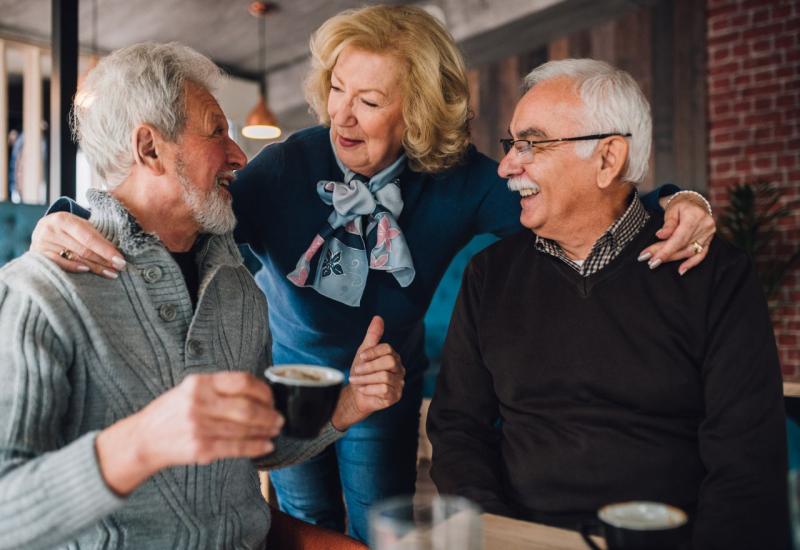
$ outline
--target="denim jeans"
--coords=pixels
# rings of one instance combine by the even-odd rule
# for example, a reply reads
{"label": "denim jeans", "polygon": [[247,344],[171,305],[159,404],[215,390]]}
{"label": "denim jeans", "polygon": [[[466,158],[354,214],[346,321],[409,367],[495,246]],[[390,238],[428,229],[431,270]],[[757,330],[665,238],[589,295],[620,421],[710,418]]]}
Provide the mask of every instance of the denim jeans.
{"label": "denim jeans", "polygon": [[422,393],[422,382],[420,377],[417,381],[407,380],[401,401],[388,409],[374,413],[364,421],[350,428],[344,437],[315,457],[299,465],[271,471],[269,475],[277,494],[280,510],[306,522],[344,532],[346,503],[348,535],[367,543],[368,533],[368,510],[372,504],[392,496],[414,493],[416,476],[416,459],[420,409]]}

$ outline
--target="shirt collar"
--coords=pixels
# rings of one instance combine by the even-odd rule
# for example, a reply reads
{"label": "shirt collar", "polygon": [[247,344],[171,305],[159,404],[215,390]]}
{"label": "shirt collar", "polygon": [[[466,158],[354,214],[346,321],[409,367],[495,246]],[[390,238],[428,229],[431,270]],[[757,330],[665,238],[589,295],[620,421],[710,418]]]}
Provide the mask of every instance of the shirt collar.
{"label": "shirt collar", "polygon": [[567,256],[560,245],[556,241],[536,236],[535,243],[536,249],[560,259],[584,276],[588,276],[598,271],[607,265],[622,252],[625,246],[631,242],[649,219],[649,215],[643,206],[637,192],[635,190],[631,196],[629,205],[624,213],[598,238],[584,262],[580,266]]}

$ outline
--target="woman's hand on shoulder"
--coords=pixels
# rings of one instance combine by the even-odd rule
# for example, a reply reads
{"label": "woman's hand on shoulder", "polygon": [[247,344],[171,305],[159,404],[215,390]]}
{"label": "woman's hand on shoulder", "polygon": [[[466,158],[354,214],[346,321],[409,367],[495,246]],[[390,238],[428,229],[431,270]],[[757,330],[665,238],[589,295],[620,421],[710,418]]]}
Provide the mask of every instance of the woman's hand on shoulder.
{"label": "woman's hand on shoulder", "polygon": [[119,251],[107,240],[103,237],[89,221],[67,212],[58,212],[43,217],[39,220],[32,234],[30,250],[43,254],[65,271],[77,273],[90,271],[105,278],[116,279],[119,272],[125,269],[126,263]]}
{"label": "woman's hand on shoulder", "polygon": [[661,241],[653,244],[643,250],[639,256],[639,261],[647,261],[652,270],[663,263],[684,260],[678,267],[678,271],[682,275],[702,262],[706,257],[708,249],[716,231],[716,225],[706,201],[698,193],[682,193],[669,197],[661,198],[662,204],[665,208],[664,225],[655,234]]}

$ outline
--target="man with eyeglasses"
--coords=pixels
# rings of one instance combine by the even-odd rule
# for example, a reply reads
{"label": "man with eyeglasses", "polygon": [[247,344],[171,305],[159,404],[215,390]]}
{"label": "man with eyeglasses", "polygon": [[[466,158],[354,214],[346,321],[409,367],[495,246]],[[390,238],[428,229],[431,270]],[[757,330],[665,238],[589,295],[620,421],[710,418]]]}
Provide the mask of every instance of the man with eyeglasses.
{"label": "man with eyeglasses", "polygon": [[[690,516],[693,548],[785,548],[787,543],[786,446],[780,370],[767,307],[754,270],[745,255],[719,239],[710,245],[706,261],[687,274],[650,269],[636,253],[651,243],[663,218],[643,209],[635,189],[647,176],[652,123],[648,103],[631,76],[602,62],[584,59],[549,62],[526,77],[527,91],[516,107],[499,172],[521,196],[521,224],[531,230],[500,241],[475,257],[467,269],[443,352],[443,364],[429,414],[428,432],[433,445],[432,477],[440,492],[461,494],[478,502],[487,511],[573,529],[594,520],[597,509],[608,503],[632,500],[660,501],[683,508]],[[695,243],[686,251],[688,255],[706,243]]]}

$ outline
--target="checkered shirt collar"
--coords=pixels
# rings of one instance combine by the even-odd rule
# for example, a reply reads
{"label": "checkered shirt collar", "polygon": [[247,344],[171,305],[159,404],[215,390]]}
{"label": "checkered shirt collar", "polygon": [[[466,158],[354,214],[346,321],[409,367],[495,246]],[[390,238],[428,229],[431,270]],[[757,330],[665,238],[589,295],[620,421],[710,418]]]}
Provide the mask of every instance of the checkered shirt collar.
{"label": "checkered shirt collar", "polygon": [[557,242],[537,236],[535,240],[535,248],[561,260],[585,277],[596,273],[606,266],[621,253],[625,246],[630,243],[647,222],[650,216],[643,206],[637,192],[634,192],[629,205],[624,214],[611,225],[595,243],[585,261],[580,265],[569,258]]}

